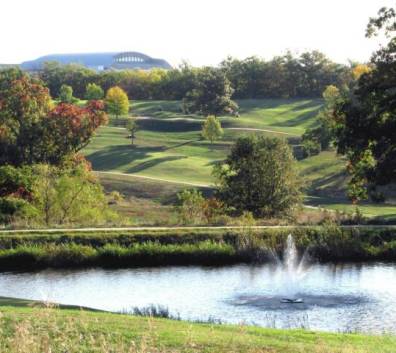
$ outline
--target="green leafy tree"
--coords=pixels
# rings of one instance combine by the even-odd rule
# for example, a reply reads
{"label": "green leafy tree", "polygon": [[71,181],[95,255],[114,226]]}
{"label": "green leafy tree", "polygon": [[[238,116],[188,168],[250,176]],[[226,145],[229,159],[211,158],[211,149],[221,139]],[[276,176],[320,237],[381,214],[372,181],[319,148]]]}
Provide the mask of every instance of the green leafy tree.
{"label": "green leafy tree", "polygon": [[99,81],[100,74],[81,65],[75,64],[67,64],[65,65],[55,61],[43,63],[42,69],[39,73],[40,78],[46,85],[49,89],[52,97],[58,97],[60,93],[60,89],[63,84],[70,85],[73,89],[73,96],[83,99],[85,94],[87,83]]}
{"label": "green leafy tree", "polygon": [[42,133],[42,119],[48,114],[51,109],[51,98],[47,89],[38,81],[17,69],[6,70],[0,71],[0,164],[10,164],[17,165],[25,163],[31,164],[37,160],[38,153],[37,149]]}
{"label": "green leafy tree", "polygon": [[126,128],[129,133],[129,136],[131,140],[131,144],[134,145],[134,139],[136,138],[136,134],[138,130],[138,123],[136,118],[130,117],[129,117],[126,122]]}
{"label": "green leafy tree", "polygon": [[235,209],[237,213],[241,214],[245,211],[251,212],[256,216],[276,216],[288,213],[301,203],[302,197],[301,189],[302,185],[295,165],[295,161],[289,145],[283,140],[274,138],[250,136],[241,138],[237,140],[225,162],[215,167],[214,174],[217,178],[219,196],[228,207]]}
{"label": "green leafy tree", "polygon": [[48,165],[37,165],[33,167],[36,176],[34,186],[34,196],[30,204],[37,210],[36,216],[31,221],[48,226],[52,225],[73,224],[81,225],[88,224],[101,224],[113,218],[114,214],[108,210],[107,202],[102,187],[93,174],[83,166],[75,166],[72,168],[59,168]]}
{"label": "green leafy tree", "polygon": [[324,108],[316,115],[317,122],[317,126],[307,129],[302,136],[302,144],[305,157],[307,157],[318,154],[324,150],[328,150],[332,145],[334,141],[333,124],[332,117],[334,113],[334,110],[338,102],[342,99],[340,90],[336,87],[332,85],[328,85],[322,95],[325,101]]}
{"label": "green leafy tree", "polygon": [[205,121],[202,127],[202,136],[213,144],[214,141],[221,138],[223,135],[223,130],[221,126],[219,119],[214,116],[208,116]]}
{"label": "green leafy tree", "polygon": [[115,115],[116,119],[120,116],[127,115],[129,110],[129,100],[127,95],[124,90],[119,87],[115,86],[115,87],[110,88],[107,92],[105,100],[107,110],[109,114]]}
{"label": "green leafy tree", "polygon": [[85,98],[88,100],[99,100],[103,99],[104,95],[104,92],[102,88],[98,85],[94,83],[89,83],[86,88]]}
{"label": "green leafy tree", "polygon": [[71,86],[64,84],[60,87],[59,100],[63,103],[73,103],[74,100],[73,95],[73,89]]}
{"label": "green leafy tree", "polygon": [[188,93],[187,92],[186,99],[190,105],[190,110],[193,111],[198,112],[204,115],[212,115],[217,116],[224,113],[231,113],[237,110],[238,106],[231,98],[234,91],[230,82],[223,71],[215,68],[207,67],[199,71],[197,75],[197,83],[194,89]]}
{"label": "green leafy tree", "polygon": [[395,133],[396,125],[396,35],[396,9],[383,8],[378,12],[378,17],[370,19],[366,34],[369,37],[383,31],[390,40],[388,44],[373,54],[371,61],[370,70],[365,70],[357,76],[357,81],[352,82],[348,91],[344,92],[334,108],[332,116],[334,130],[338,152],[347,156],[348,160],[347,168],[352,176],[349,186],[349,195],[353,202],[357,202],[368,197],[370,193],[374,192],[378,186],[396,182],[396,137]]}

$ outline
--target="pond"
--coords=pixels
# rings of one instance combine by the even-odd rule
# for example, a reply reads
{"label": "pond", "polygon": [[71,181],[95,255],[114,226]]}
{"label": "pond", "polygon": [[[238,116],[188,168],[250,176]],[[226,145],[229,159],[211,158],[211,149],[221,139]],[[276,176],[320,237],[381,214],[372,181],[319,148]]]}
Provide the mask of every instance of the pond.
{"label": "pond", "polygon": [[240,265],[218,268],[196,267],[173,267],[107,270],[103,269],[73,270],[47,270],[31,273],[21,273],[9,272],[0,274],[0,296],[40,300],[47,300],[63,304],[70,304],[114,311],[130,310],[135,307],[143,308],[153,304],[167,307],[172,315],[179,315],[183,319],[198,320],[217,319],[223,322],[252,324],[269,327],[286,328],[304,328],[340,332],[351,332],[396,333],[396,264],[371,263],[365,264],[311,265],[304,270],[304,274],[293,286],[293,297],[302,299],[302,303],[283,303],[282,299],[289,295],[290,282],[285,284],[283,276],[277,265]]}

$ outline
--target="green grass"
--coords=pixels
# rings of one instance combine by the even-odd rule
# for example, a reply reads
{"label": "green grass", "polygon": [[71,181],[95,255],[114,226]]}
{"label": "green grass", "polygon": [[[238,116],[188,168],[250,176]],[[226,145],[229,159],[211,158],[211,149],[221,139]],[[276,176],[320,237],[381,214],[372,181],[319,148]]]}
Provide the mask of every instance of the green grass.
{"label": "green grass", "polygon": [[69,307],[44,307],[40,304],[6,298],[0,298],[0,352],[14,353],[19,352],[39,353],[46,352],[72,352],[157,353],[202,352],[225,353],[241,352],[262,353],[336,353],[394,353],[396,345],[396,339],[392,336],[373,336],[357,334],[339,334],[316,332],[301,330],[282,330],[240,325],[222,325],[193,323],[166,319],[133,316],[74,309]]}
{"label": "green grass", "polygon": [[214,181],[211,175],[214,162],[224,159],[228,153],[233,142],[239,137],[246,134],[256,133],[268,135],[275,133],[237,130],[230,130],[226,128],[251,128],[266,129],[298,135],[304,132],[305,127],[315,124],[313,118],[321,105],[321,100],[267,100],[248,100],[240,101],[240,118],[228,117],[221,117],[222,123],[225,128],[224,138],[212,145],[207,141],[201,140],[200,131],[203,118],[193,115],[186,116],[180,113],[180,102],[170,101],[146,101],[132,102],[132,114],[139,116],[148,116],[156,118],[155,120],[144,120],[140,122],[142,128],[137,134],[136,147],[131,147],[125,130],[113,126],[114,121],[107,127],[101,128],[94,141],[85,149],[85,153],[96,171],[111,171],[155,177],[176,182],[185,182],[197,184],[210,184]]}
{"label": "green grass", "polygon": [[[180,110],[180,101],[132,101],[132,114],[136,116],[151,117],[151,119],[141,120],[134,148],[130,144],[127,131],[121,128],[122,118],[117,123],[113,118],[108,126],[101,128],[96,136],[84,152],[93,165],[94,170],[121,173],[159,179],[156,185],[165,185],[171,182],[178,184],[176,190],[194,185],[201,186],[213,185],[212,169],[215,162],[223,160],[238,137],[249,134],[260,134],[285,138],[293,145],[299,143],[299,136],[309,127],[315,124],[315,116],[323,102],[319,99],[307,100],[289,99],[265,99],[261,100],[242,100],[238,102],[240,106],[240,117],[220,117],[225,133],[223,138],[212,145],[207,141],[201,139],[200,130],[204,118],[196,115],[183,115]],[[352,212],[354,208],[345,196],[347,177],[345,170],[345,160],[333,152],[324,152],[319,155],[298,162],[299,169],[306,182],[307,202],[312,205]],[[393,205],[382,206],[370,204],[364,204],[361,209],[366,216],[373,217],[383,215],[388,219],[396,218]],[[124,184],[130,181],[136,185],[134,194],[129,190],[129,196],[141,197],[140,184],[146,190],[143,179],[123,179]],[[106,189],[109,191],[112,179],[117,187],[121,186],[120,176],[107,174]],[[234,130],[238,128],[266,129],[271,131]],[[161,210],[160,219],[164,218],[167,211]],[[154,187],[155,190],[166,188],[162,187]],[[155,202],[162,197],[157,196]],[[279,134],[283,132],[291,135]]]}
{"label": "green grass", "polygon": [[[223,124],[227,127],[243,127],[274,130],[280,132],[286,132],[292,134],[300,135],[304,133],[305,129],[314,125],[314,118],[322,105],[322,99],[247,99],[238,101],[240,116],[239,118],[227,117],[222,117]],[[151,116],[162,119],[181,118],[185,118],[201,120],[202,118],[193,114],[189,115],[185,115],[181,113],[179,101],[134,101],[132,104],[132,113],[137,116]]]}

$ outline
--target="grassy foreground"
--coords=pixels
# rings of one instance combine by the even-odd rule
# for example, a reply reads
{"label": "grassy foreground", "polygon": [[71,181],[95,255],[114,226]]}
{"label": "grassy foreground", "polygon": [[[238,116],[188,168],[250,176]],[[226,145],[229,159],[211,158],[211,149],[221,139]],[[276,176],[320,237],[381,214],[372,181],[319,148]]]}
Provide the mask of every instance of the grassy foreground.
{"label": "grassy foreground", "polygon": [[111,353],[203,352],[230,353],[234,352],[275,353],[337,353],[394,353],[396,348],[396,338],[389,336],[367,336],[355,334],[339,334],[323,333],[300,330],[284,330],[268,329],[238,325],[224,325],[202,324],[146,317],[139,317],[65,308],[44,307],[24,301],[2,298],[0,302],[0,352],[15,353],[69,353],[96,352]]}
{"label": "grassy foreground", "polygon": [[181,229],[75,232],[2,233],[0,237],[0,270],[11,269],[29,269],[51,267],[85,267],[89,266],[112,267],[131,267],[169,265],[222,265],[244,262],[248,263],[269,261],[272,251],[282,251],[287,237],[290,233],[294,235],[297,246],[303,249],[309,249],[311,256],[320,261],[396,260],[396,227],[371,227],[347,228],[330,225],[322,227],[303,227],[244,229]]}

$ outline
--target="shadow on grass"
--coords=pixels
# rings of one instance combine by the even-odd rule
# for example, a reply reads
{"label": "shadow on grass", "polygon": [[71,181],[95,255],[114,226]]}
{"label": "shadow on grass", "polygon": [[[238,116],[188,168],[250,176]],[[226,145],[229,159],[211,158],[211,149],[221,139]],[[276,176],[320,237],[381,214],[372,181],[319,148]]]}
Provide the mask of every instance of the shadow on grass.
{"label": "shadow on grass", "polygon": [[347,175],[345,171],[343,171],[318,179],[312,181],[309,186],[307,191],[309,195],[314,195],[331,194],[334,196],[341,194],[345,194],[344,183],[345,185],[345,179]]}
{"label": "shadow on grass", "polygon": [[294,127],[302,125],[307,122],[310,122],[307,127],[311,127],[315,125],[316,125],[316,121],[312,118],[316,116],[320,109],[319,108],[315,110],[314,111],[302,113],[296,116],[295,118],[291,119],[281,122],[275,122],[271,124],[270,125],[270,126],[289,127]]}
{"label": "shadow on grass", "polygon": [[149,157],[151,153],[164,151],[165,147],[163,146],[141,146],[121,145],[114,145],[97,151],[87,156],[87,159],[91,162],[94,169],[99,170],[112,170],[127,165],[132,162],[137,160],[141,160]]}
{"label": "shadow on grass", "polygon": [[159,164],[171,161],[173,161],[188,158],[185,156],[167,156],[169,157],[165,157],[155,158],[141,163],[128,169],[126,173],[137,173],[144,170],[157,166]]}
{"label": "shadow on grass", "polygon": [[156,118],[152,118],[148,119],[143,119],[138,122],[140,129],[145,130],[161,132],[184,132],[197,131],[201,131],[202,127],[202,121],[182,120],[184,119],[172,120],[164,120]]}
{"label": "shadow on grass", "polygon": [[243,99],[241,100],[239,99],[235,101],[238,103],[239,107],[239,112],[242,113],[248,113],[254,110],[263,109],[270,109],[279,107],[279,105],[288,104],[293,103],[293,100],[283,99]]}
{"label": "shadow on grass", "polygon": [[316,108],[315,111],[320,110],[323,103],[323,100],[322,100],[312,99],[314,100],[310,100],[307,102],[305,101],[300,104],[296,105],[297,106],[292,107],[291,111],[297,111],[301,110],[308,109]]}

